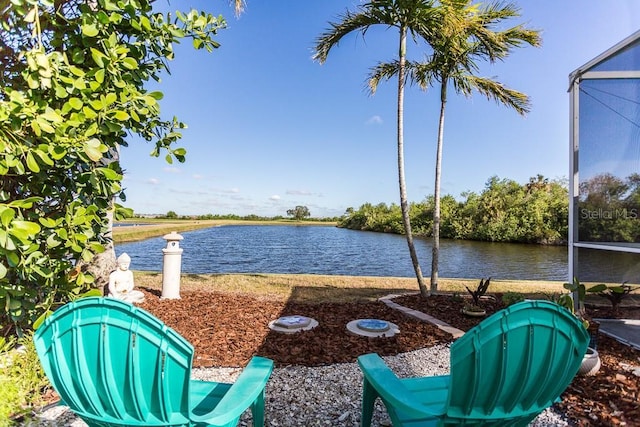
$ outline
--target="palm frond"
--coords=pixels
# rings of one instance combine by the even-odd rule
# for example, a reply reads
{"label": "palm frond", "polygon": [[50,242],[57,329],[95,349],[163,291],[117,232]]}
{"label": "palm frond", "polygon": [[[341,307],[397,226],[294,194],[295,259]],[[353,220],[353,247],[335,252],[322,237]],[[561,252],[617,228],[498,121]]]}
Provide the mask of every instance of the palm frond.
{"label": "palm frond", "polygon": [[374,95],[381,80],[389,80],[398,74],[400,67],[400,62],[397,60],[395,60],[390,63],[384,63],[380,62],[375,66],[370,69],[370,72],[367,78],[367,88],[370,95]]}
{"label": "palm frond", "polygon": [[427,59],[425,62],[411,61],[407,61],[406,66],[409,81],[418,85],[422,90],[426,90],[434,84],[432,83],[441,81],[441,77],[440,70],[437,63]]}
{"label": "palm frond", "polygon": [[425,38],[429,36],[435,27],[435,23],[439,15],[434,0],[372,0],[359,6],[354,12],[348,11],[338,16],[336,22],[329,22],[330,28],[320,35],[316,40],[313,58],[321,63],[325,62],[329,52],[346,35],[355,31],[364,36],[370,27],[376,25],[385,25],[389,27],[403,28],[409,31],[415,40],[418,36]]}
{"label": "palm frond", "polygon": [[394,21],[388,16],[377,9],[372,9],[365,6],[360,6],[357,12],[353,12],[347,11],[338,17],[338,22],[329,22],[330,28],[320,35],[316,40],[313,58],[321,63],[325,62],[330,50],[337,45],[343,37],[355,31],[360,32],[363,36],[372,25],[377,25],[381,24],[390,26],[394,26]]}
{"label": "palm frond", "polygon": [[484,56],[491,62],[504,59],[510,53],[512,48],[528,44],[535,47],[539,46],[541,42],[539,31],[525,28],[524,25],[518,25],[503,31],[495,31],[495,26],[508,19],[520,16],[520,10],[514,3],[495,2],[472,10],[470,9],[464,12],[466,25],[465,30],[461,33],[466,35],[470,42],[477,43],[475,54],[479,56]]}
{"label": "palm frond", "polygon": [[469,75],[465,75],[463,79],[460,78],[452,79],[454,86],[464,85],[465,93],[469,93],[474,89],[490,100],[493,100],[508,107],[512,108],[519,114],[524,115],[530,111],[530,99],[526,94],[506,87],[503,84],[492,79]]}
{"label": "palm frond", "polygon": [[435,2],[432,0],[413,1],[409,0],[406,5],[402,8],[403,14],[400,21],[409,31],[415,41],[419,36],[426,40],[431,37],[432,33],[437,30],[437,24],[441,16],[439,9],[435,6]]}
{"label": "palm frond", "polygon": [[525,28],[523,25],[519,25],[499,33],[502,43],[508,44],[511,47],[518,47],[525,43],[538,48],[542,43],[542,39],[538,30],[533,30]]}
{"label": "palm frond", "polygon": [[[434,81],[440,81],[438,65],[428,60],[424,62],[406,60],[405,64],[405,79],[412,84],[417,84],[422,90],[426,90],[433,85]],[[385,80],[389,80],[397,76],[400,68],[400,64],[398,60],[386,63],[379,62],[376,66],[371,68],[365,84],[370,95],[374,95],[381,81]]]}
{"label": "palm frond", "polygon": [[240,16],[245,9],[246,5],[246,4],[245,0],[233,0],[235,13],[236,17]]}
{"label": "palm frond", "polygon": [[497,1],[487,4],[485,4],[480,6],[478,15],[485,24],[486,25],[492,25],[503,20],[520,16],[521,12],[520,8],[515,3],[509,2]]}

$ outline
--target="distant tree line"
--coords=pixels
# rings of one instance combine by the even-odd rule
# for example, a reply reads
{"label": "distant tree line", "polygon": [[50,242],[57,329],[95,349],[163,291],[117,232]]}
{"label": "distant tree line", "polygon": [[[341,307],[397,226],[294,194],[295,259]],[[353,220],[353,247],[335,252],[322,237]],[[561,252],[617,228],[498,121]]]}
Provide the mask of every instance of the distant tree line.
{"label": "distant tree line", "polygon": [[[481,193],[467,192],[462,194],[463,200],[459,201],[449,194],[441,197],[441,217],[440,232],[442,238],[474,240],[497,242],[514,242],[548,244],[566,244],[568,233],[568,188],[566,180],[549,180],[539,175],[523,185],[509,179],[501,179],[496,176],[490,177]],[[396,203],[389,206],[383,203],[376,205],[366,203],[356,210],[349,208],[339,223],[339,227],[354,229],[402,234],[404,231],[400,208]],[[411,223],[416,235],[431,236],[433,225],[433,216],[434,202],[433,197],[429,197],[423,202],[410,204]]]}
{"label": "distant tree line", "polygon": [[[212,213],[201,215],[179,215],[174,211],[169,211],[164,215],[156,215],[155,218],[164,219],[189,220],[234,220],[257,221],[269,221],[290,220],[309,221],[332,222],[337,222],[342,218],[338,217],[326,217],[316,218],[310,217],[310,214],[307,208],[307,212],[309,214],[306,218],[304,215],[304,210],[288,210],[286,215],[293,216],[293,218],[288,218],[281,215],[273,216],[271,217],[259,216],[255,214],[244,215],[230,214],[210,214]],[[143,215],[134,215],[133,217],[141,218]],[[298,218],[295,213],[303,216]],[[290,215],[289,211],[293,212]]]}

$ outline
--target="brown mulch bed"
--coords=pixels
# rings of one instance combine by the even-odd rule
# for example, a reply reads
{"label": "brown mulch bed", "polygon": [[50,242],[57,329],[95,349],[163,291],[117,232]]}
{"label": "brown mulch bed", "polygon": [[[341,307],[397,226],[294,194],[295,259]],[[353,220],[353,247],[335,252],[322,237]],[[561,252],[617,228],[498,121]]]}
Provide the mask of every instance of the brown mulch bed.
{"label": "brown mulch bed", "polygon": [[[146,301],[140,306],[154,314],[185,337],[195,348],[194,366],[243,366],[253,354],[272,358],[278,367],[292,364],[314,366],[355,361],[358,355],[370,352],[391,355],[451,341],[451,337],[433,326],[410,318],[380,302],[356,303],[297,304],[212,292],[182,292],[180,300],[159,300],[159,290],[141,289],[146,295]],[[603,366],[595,376],[576,378],[562,396],[562,401],[555,405],[577,426],[640,426],[640,378],[624,369],[625,365],[640,366],[640,351],[599,334],[597,347]],[[462,330],[467,330],[482,320],[465,316],[460,312],[464,302],[447,295],[435,295],[426,302],[417,295],[398,297],[395,302],[427,313]],[[382,340],[356,336],[346,332],[345,324],[357,318],[375,318],[387,320],[400,326],[401,334]],[[298,314],[311,317],[319,321],[319,326],[310,331],[294,334],[283,334],[271,331],[267,326],[269,322],[281,316]],[[640,319],[640,308],[622,308],[618,317]],[[489,314],[503,307],[501,300],[484,300],[484,307]],[[607,308],[591,309],[587,312],[595,317],[612,317]]]}
{"label": "brown mulch bed", "polygon": [[[380,302],[333,304],[297,304],[253,298],[247,296],[205,292],[182,292],[180,300],[159,300],[159,291],[142,289],[146,296],[145,302],[139,305],[159,318],[186,338],[195,348],[194,367],[223,366],[244,366],[254,354],[272,358],[277,366],[292,365],[318,366],[343,362],[354,362],[358,356],[370,352],[376,352],[382,355],[392,355],[451,341],[450,335],[431,325],[408,317]],[[346,330],[346,323],[359,318],[370,318],[383,319],[398,325],[403,333],[383,340],[353,335]],[[312,330],[294,334],[285,334],[272,331],[267,327],[270,321],[289,315],[304,315],[317,320],[319,325]]]}

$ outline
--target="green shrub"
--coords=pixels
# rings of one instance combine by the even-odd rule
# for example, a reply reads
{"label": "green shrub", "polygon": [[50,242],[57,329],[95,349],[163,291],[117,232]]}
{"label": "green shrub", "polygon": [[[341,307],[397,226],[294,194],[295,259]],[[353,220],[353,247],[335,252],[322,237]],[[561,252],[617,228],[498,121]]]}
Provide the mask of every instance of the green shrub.
{"label": "green shrub", "polygon": [[0,427],[11,425],[10,418],[30,413],[33,408],[39,408],[43,403],[42,393],[49,385],[36,353],[31,334],[27,334],[17,342],[18,345],[9,351],[11,342],[0,342],[0,349],[5,350],[0,356]]}
{"label": "green shrub", "polygon": [[631,286],[626,284],[624,281],[621,285],[613,286],[607,286],[603,284],[591,288],[587,291],[595,292],[591,289],[596,289],[596,293],[597,295],[606,299],[611,303],[613,316],[617,317],[619,311],[619,307],[623,300],[628,297],[630,293],[640,289],[639,287],[634,288]]}
{"label": "green shrub", "polygon": [[522,301],[524,300],[524,295],[520,293],[516,292],[506,292],[502,297],[502,301],[505,306],[509,306]]}

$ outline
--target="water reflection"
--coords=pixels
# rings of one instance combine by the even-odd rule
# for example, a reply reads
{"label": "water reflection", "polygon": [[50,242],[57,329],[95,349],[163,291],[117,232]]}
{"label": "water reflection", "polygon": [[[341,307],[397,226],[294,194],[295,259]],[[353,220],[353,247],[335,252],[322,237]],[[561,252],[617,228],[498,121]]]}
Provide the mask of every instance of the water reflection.
{"label": "water reflection", "polygon": [[[374,276],[413,277],[414,273],[404,236],[342,229],[328,226],[227,226],[204,229],[183,233],[182,273],[299,273]],[[441,277],[454,278],[473,278],[490,277],[504,279],[565,280],[567,276],[567,248],[529,245],[443,240],[441,244],[441,252],[439,273]],[[116,244],[117,255],[126,252],[132,257],[132,268],[139,270],[162,271],[162,250],[167,243],[160,237],[139,242]],[[416,239],[416,248],[425,276],[430,275],[431,247],[430,239]]]}
{"label": "water reflection", "polygon": [[577,248],[578,260],[578,272],[577,276],[583,281],[588,282],[601,282],[618,283],[627,282],[636,284],[640,283],[640,255],[635,253],[630,253],[614,251],[606,251],[584,248]]}
{"label": "water reflection", "polygon": [[[483,242],[452,240],[442,240],[441,245],[440,265],[439,273],[441,277],[472,278],[490,277],[502,279],[559,280],[565,280],[567,276],[567,248],[565,247]],[[429,240],[425,244],[430,251],[431,247]],[[430,263],[425,266],[430,268]]]}

